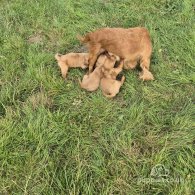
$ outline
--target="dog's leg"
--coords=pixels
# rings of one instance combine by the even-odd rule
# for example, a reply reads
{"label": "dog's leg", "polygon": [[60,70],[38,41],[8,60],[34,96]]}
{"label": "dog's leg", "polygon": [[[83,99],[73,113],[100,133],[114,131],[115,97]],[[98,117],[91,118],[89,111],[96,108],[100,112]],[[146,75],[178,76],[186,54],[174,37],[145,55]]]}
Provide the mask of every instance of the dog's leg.
{"label": "dog's leg", "polygon": [[100,44],[97,44],[90,46],[89,51],[89,73],[91,73],[93,69],[93,67],[96,61],[98,56],[101,52],[101,45]]}
{"label": "dog's leg", "polygon": [[66,65],[62,65],[64,66],[60,66],[62,77],[65,79],[67,75],[68,70],[68,66]]}
{"label": "dog's leg", "polygon": [[149,70],[150,62],[150,58],[145,58],[147,59],[141,59],[140,62],[140,67],[142,68],[142,72],[140,73],[139,78],[143,80],[143,81],[148,80],[154,80],[154,78],[152,74]]}

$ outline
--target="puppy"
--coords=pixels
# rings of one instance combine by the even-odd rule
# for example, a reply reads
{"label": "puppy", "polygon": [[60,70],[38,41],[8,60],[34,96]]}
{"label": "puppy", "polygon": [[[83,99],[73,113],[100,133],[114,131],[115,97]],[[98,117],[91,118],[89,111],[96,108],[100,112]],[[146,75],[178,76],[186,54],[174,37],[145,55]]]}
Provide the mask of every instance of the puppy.
{"label": "puppy", "polygon": [[150,60],[152,52],[152,45],[149,34],[148,30],[144,28],[140,27],[135,28],[130,28],[126,29],[122,28],[103,28],[87,34],[83,37],[79,37],[80,41],[87,44],[89,49],[89,72],[91,72],[98,55],[104,50],[112,53],[118,56],[124,60],[125,64],[125,68],[131,69],[135,68],[139,61],[142,69],[142,73],[141,74],[140,79],[147,80],[153,80],[152,72],[145,77],[145,72],[149,73]]}
{"label": "puppy", "polygon": [[125,76],[122,76],[122,79],[120,81],[116,80],[117,75],[122,71],[123,66],[123,62],[121,62],[119,66],[117,68],[113,68],[110,70],[109,71],[104,68],[104,66],[102,69],[103,77],[100,82],[100,87],[103,93],[103,95],[109,98],[112,98],[116,96],[119,92],[120,88],[123,84],[125,80]]}
{"label": "puppy", "polygon": [[88,91],[94,91],[98,89],[100,82],[100,80],[102,76],[102,66],[97,66],[99,67],[96,67],[94,71],[92,73],[84,75],[82,82],[79,79],[79,81],[81,88],[86,89]]}
{"label": "puppy", "polygon": [[81,67],[82,69],[86,69],[88,67],[89,55],[88,53],[69,53],[65,55],[56,54],[55,56],[55,60],[56,59],[61,70],[61,75],[62,73],[63,78],[66,78],[68,70],[70,67],[73,68],[77,67]]}
{"label": "puppy", "polygon": [[83,88],[87,90],[88,91],[93,91],[97,90],[99,86],[100,80],[102,77],[102,68],[104,68],[104,72],[109,71],[114,67],[114,65],[119,58],[119,57],[114,55],[114,54],[109,53],[104,53],[100,55],[99,56],[96,62],[95,66],[95,70],[91,73],[89,75],[85,75],[83,78],[82,82],[80,81],[79,81],[81,88]]}
{"label": "puppy", "polygon": [[[109,66],[103,66],[102,69],[103,76],[107,78],[116,79],[117,75],[122,71],[124,65],[124,61],[122,59],[120,62],[119,60],[119,63],[118,67],[114,68],[114,66],[112,63],[112,68],[107,69],[109,68],[106,68]],[[115,60],[115,62],[114,65],[116,62]]]}

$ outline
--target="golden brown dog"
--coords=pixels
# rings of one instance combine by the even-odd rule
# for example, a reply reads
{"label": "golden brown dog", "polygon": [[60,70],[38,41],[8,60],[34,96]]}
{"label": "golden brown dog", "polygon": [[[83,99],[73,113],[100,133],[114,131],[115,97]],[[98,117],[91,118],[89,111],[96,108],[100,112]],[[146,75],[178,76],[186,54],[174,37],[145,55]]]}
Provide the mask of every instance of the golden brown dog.
{"label": "golden brown dog", "polygon": [[79,81],[81,88],[86,89],[88,91],[94,91],[98,89],[101,77],[102,77],[102,66],[97,66],[99,67],[96,67],[94,71],[92,73],[84,75],[82,82],[79,79]]}
{"label": "golden brown dog", "polygon": [[123,60],[117,68],[113,68],[110,70],[106,70],[103,66],[102,69],[103,77],[100,82],[100,87],[103,93],[103,95],[109,98],[112,98],[116,96],[119,92],[119,91],[125,80],[125,78],[123,75],[122,78],[120,81],[116,80],[117,75],[122,71],[124,61],[123,63]]}
{"label": "golden brown dog", "polygon": [[103,95],[109,98],[112,98],[116,96],[119,92],[119,91],[125,80],[125,76],[122,76],[122,77],[121,81],[115,80],[116,79],[106,78],[102,78],[100,82],[100,87],[103,93]]}
{"label": "golden brown dog", "polygon": [[153,76],[151,72],[149,72],[150,60],[152,52],[152,45],[149,34],[148,30],[144,28],[140,27],[135,28],[130,28],[126,29],[122,28],[103,28],[87,34],[83,37],[79,37],[80,41],[87,44],[89,48],[89,72],[91,72],[98,55],[104,50],[112,53],[118,56],[123,59],[125,64],[124,68],[131,69],[135,68],[139,61],[142,69],[142,72],[139,79],[148,80],[154,80]]}
{"label": "golden brown dog", "polygon": [[55,57],[61,70],[61,71],[63,78],[66,78],[67,73],[69,68],[81,67],[82,69],[86,69],[88,66],[89,54],[87,53],[69,53],[65,55],[56,54]]}

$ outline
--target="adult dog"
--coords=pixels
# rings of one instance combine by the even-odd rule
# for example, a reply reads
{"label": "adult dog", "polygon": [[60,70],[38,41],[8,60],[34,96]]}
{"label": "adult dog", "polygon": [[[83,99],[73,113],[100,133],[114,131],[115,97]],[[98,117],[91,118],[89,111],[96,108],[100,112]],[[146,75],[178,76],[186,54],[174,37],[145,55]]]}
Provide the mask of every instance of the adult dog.
{"label": "adult dog", "polygon": [[136,67],[137,63],[140,62],[140,67],[143,69],[140,75],[140,79],[147,80],[152,80],[154,79],[152,74],[149,70],[151,54],[152,54],[152,44],[150,38],[149,33],[147,29],[142,27],[136,27],[134,28],[130,28],[126,29],[122,28],[103,28],[87,34],[83,37],[79,37],[80,41],[87,44],[89,49],[89,72],[92,72],[94,64],[98,56],[101,52],[106,51],[110,52],[118,56],[124,60],[124,68],[128,69],[132,69]]}

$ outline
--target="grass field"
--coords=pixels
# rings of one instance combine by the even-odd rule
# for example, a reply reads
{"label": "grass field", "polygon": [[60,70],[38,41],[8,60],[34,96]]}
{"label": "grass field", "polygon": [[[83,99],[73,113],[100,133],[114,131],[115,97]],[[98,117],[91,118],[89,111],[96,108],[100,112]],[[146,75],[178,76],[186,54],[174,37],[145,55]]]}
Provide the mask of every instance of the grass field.
{"label": "grass field", "polygon": [[[194,104],[195,84],[195,2],[191,0],[97,0],[74,0],[28,0],[0,0],[0,7],[0,150],[0,194],[130,194],[189,195],[194,193],[194,180],[195,160],[194,156],[195,132],[195,108]],[[92,94],[80,89],[78,79],[86,72],[79,69],[70,70],[67,81],[63,81],[53,55],[58,52],[63,53],[83,49],[76,36],[105,26],[114,27],[123,27],[146,26],[150,32],[153,44],[153,51],[151,69],[155,77],[155,81],[143,82],[138,79],[138,70],[124,72],[126,80],[118,96],[112,100],[105,99],[100,90]],[[164,176],[158,172],[157,176],[151,175],[152,169],[160,164],[168,170],[169,174]]]}

